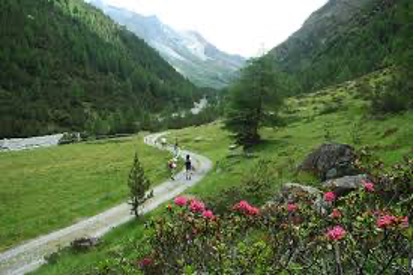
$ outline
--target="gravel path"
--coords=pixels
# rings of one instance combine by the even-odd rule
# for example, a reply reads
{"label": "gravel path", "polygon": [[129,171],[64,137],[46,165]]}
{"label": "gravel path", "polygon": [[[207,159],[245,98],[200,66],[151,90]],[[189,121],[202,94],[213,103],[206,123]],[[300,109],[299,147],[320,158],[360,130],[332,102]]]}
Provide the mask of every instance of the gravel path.
{"label": "gravel path", "polygon": [[[104,212],[79,222],[73,225],[51,233],[28,241],[18,246],[0,254],[0,274],[23,274],[34,270],[45,263],[44,257],[71,243],[74,239],[87,236],[92,237],[97,237],[101,236],[113,228],[122,224],[133,218],[130,212],[130,207],[127,203],[123,203]],[[147,201],[144,205],[142,211],[144,213],[151,211],[164,202],[183,192],[187,188],[199,182],[212,167],[212,162],[206,157],[187,151],[181,151],[180,154],[183,158],[187,153],[191,155],[195,168],[195,173],[190,181],[185,180],[184,170],[177,174],[175,181],[166,181],[154,188],[154,197]],[[152,146],[173,152],[173,148],[170,145],[163,148],[155,141],[161,136],[167,133],[150,134],[144,138],[145,143]]]}

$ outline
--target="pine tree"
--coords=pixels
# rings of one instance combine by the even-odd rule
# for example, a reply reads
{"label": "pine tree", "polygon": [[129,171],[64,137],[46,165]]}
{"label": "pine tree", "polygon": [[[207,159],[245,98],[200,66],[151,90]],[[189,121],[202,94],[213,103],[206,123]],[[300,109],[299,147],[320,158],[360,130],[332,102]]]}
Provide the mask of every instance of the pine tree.
{"label": "pine tree", "polygon": [[283,98],[286,93],[287,79],[281,72],[275,70],[270,60],[264,58],[251,61],[251,64],[242,71],[241,78],[231,89],[228,109],[224,127],[231,132],[236,144],[242,146],[245,150],[260,142],[259,128],[271,118],[269,117],[274,117],[283,102]]}
{"label": "pine tree", "polygon": [[131,206],[131,213],[133,212],[137,218],[139,217],[138,208],[146,201],[154,195],[152,190],[147,195],[146,193],[150,186],[150,182],[146,176],[145,176],[143,167],[142,167],[136,152],[135,154],[133,165],[129,174],[128,183],[130,190],[130,199],[129,203]]}

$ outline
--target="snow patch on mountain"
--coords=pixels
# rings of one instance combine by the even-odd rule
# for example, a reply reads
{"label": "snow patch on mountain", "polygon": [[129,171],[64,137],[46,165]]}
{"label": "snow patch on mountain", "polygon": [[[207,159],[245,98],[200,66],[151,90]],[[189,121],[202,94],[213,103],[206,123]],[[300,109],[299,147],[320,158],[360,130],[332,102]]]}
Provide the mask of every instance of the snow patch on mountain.
{"label": "snow patch on mountain", "polygon": [[189,49],[191,53],[199,58],[203,61],[205,61],[212,58],[206,55],[205,50],[205,48],[206,44],[204,40],[200,40],[198,36],[194,35],[194,32],[188,31],[184,31],[179,33],[182,35],[182,39],[181,44],[182,42],[183,46]]}
{"label": "snow patch on mountain", "polygon": [[155,41],[150,41],[149,43],[161,53],[171,57],[182,61],[186,61],[186,59],[171,48],[159,42]]}

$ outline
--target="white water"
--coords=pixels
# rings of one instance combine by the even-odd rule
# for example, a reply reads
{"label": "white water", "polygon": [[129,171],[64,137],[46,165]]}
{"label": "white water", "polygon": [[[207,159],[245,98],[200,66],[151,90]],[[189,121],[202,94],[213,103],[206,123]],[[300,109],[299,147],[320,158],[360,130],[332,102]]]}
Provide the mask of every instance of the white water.
{"label": "white water", "polygon": [[55,134],[53,135],[39,136],[27,138],[18,138],[4,139],[0,140],[0,151],[16,151],[35,148],[44,147],[56,146],[61,138],[62,138],[63,134]]}

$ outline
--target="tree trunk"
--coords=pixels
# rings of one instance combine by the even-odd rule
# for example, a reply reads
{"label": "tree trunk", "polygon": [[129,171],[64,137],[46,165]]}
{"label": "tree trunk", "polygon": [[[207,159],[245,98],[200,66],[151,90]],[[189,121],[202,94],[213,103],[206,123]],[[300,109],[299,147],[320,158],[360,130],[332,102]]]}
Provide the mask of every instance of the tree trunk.
{"label": "tree trunk", "polygon": [[139,207],[137,198],[135,196],[134,201],[134,213],[137,218],[139,217],[138,207]]}

